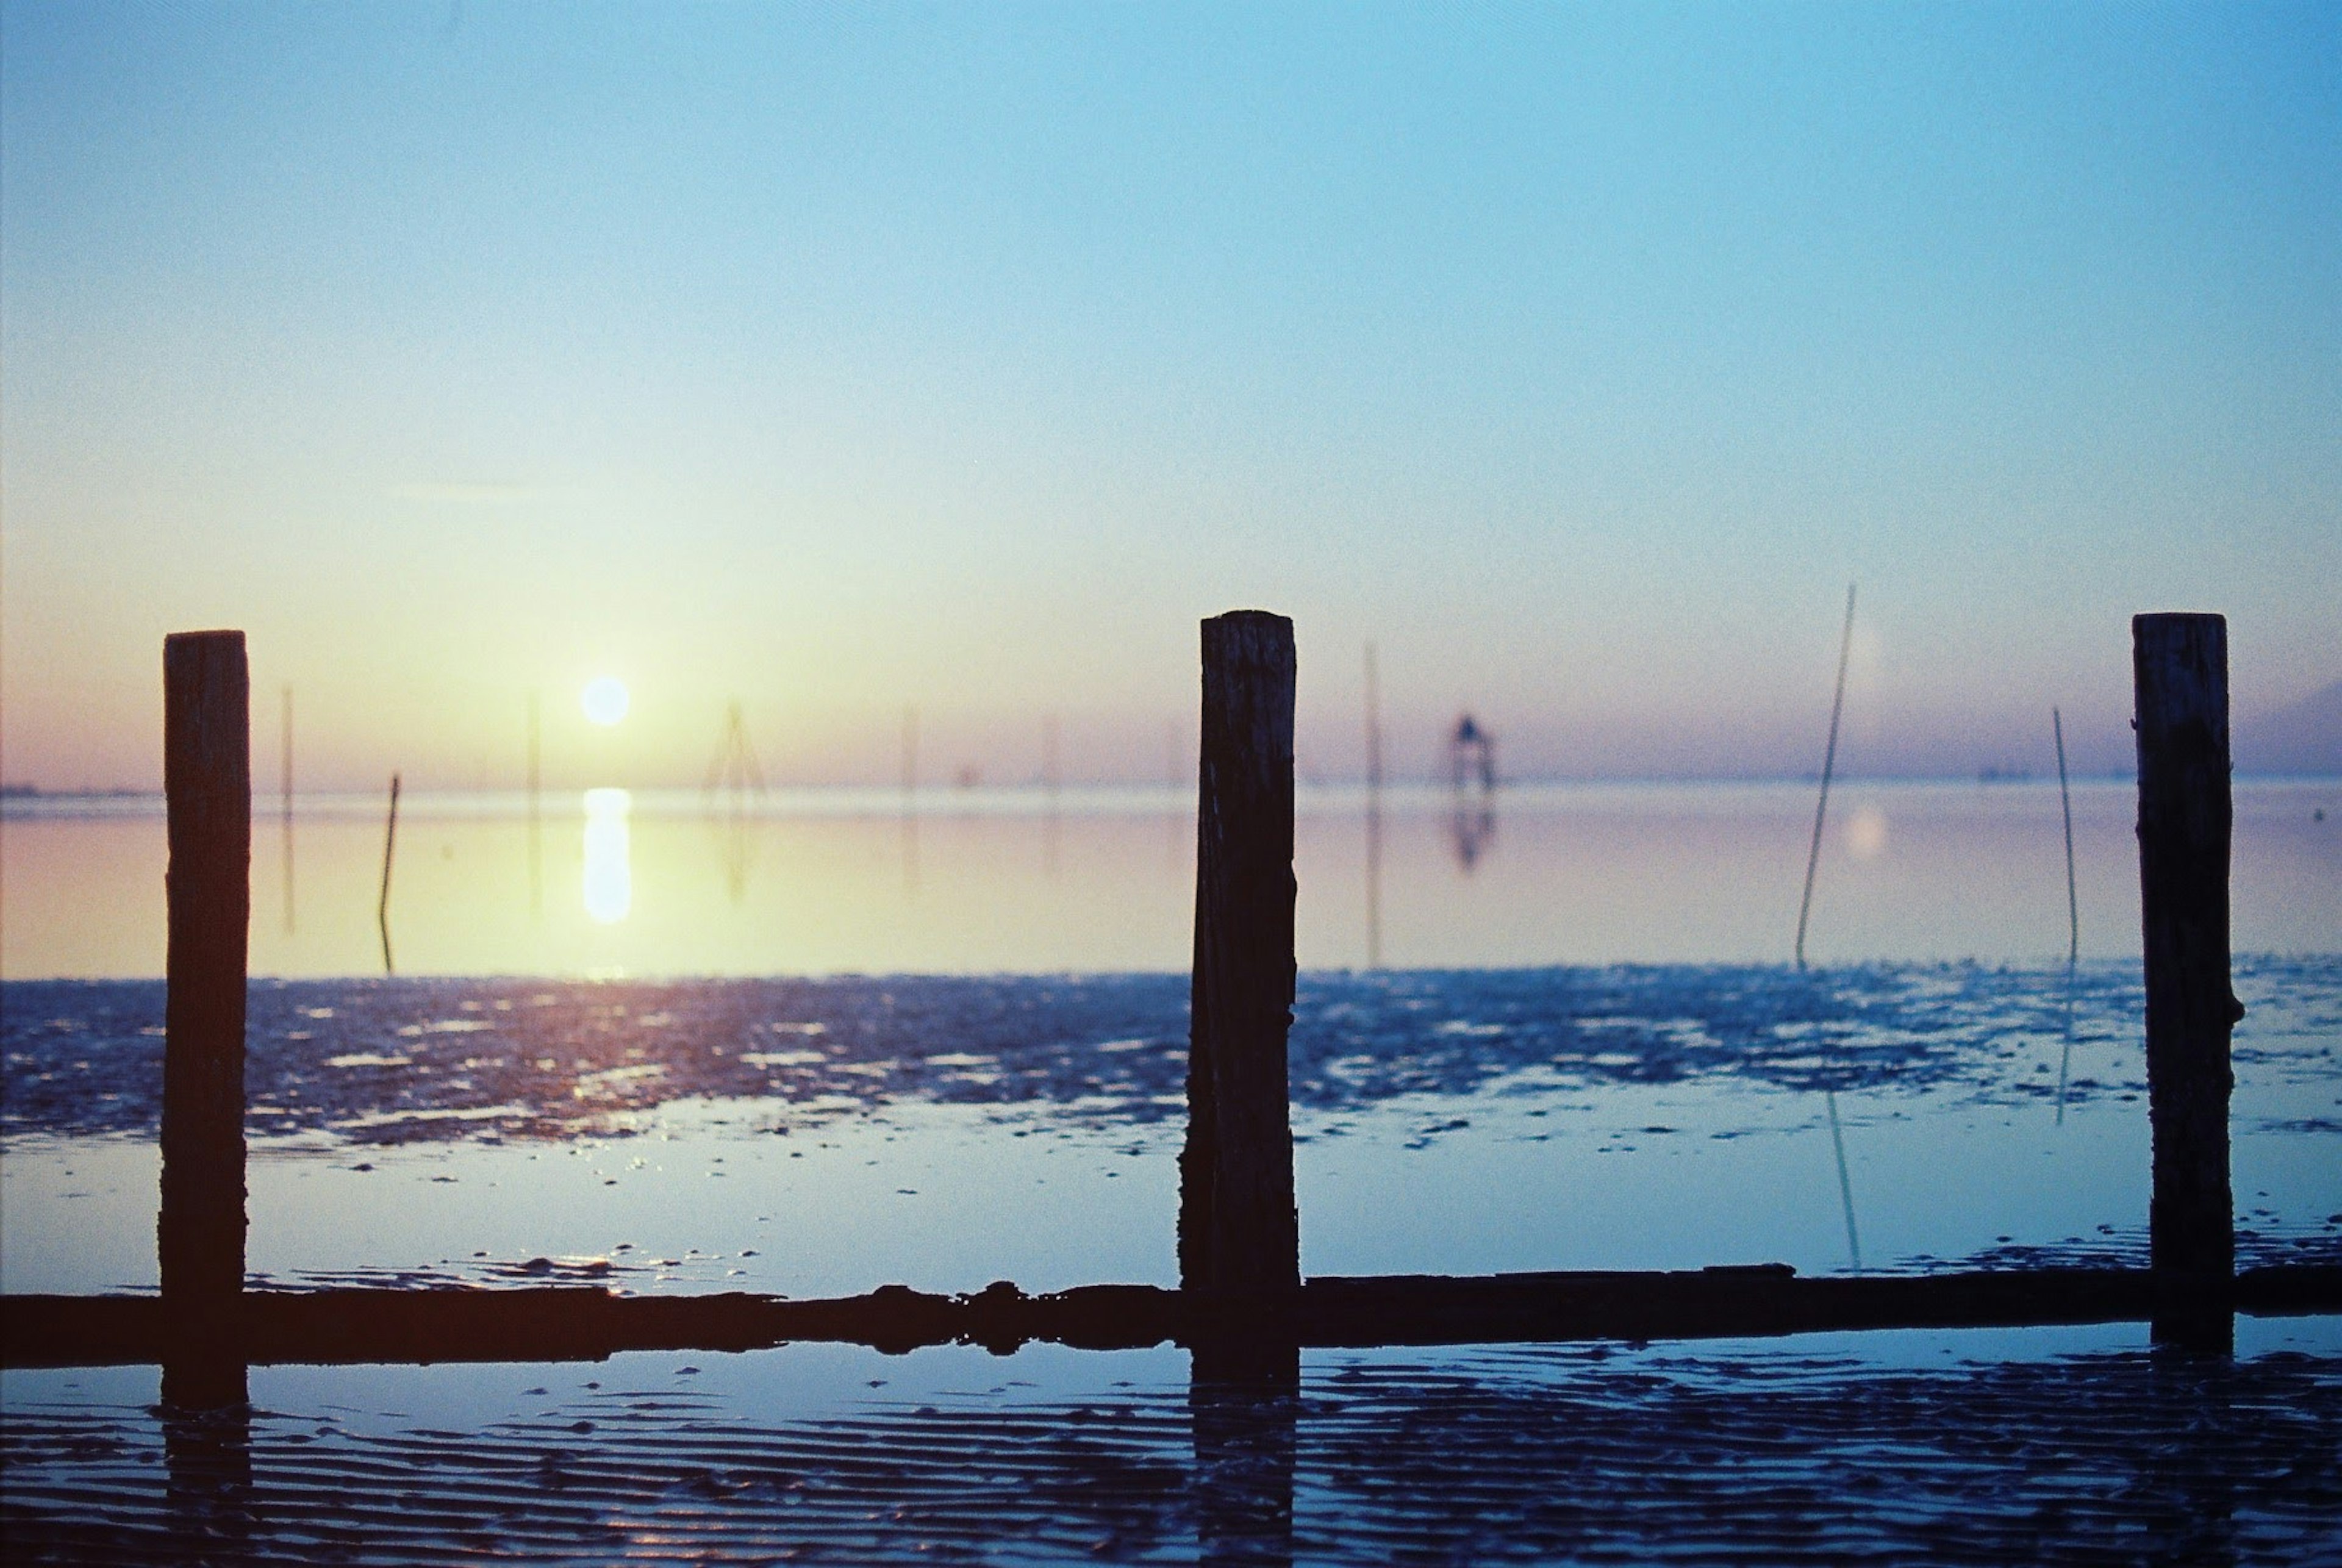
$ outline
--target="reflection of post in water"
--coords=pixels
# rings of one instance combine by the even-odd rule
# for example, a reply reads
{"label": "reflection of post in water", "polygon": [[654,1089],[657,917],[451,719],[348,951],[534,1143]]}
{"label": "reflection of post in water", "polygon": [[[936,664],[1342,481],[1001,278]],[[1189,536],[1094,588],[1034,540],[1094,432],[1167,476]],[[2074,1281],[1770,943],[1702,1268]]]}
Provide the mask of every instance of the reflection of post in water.
{"label": "reflection of post in water", "polygon": [[728,899],[736,904],[743,901],[754,857],[754,851],[749,824],[738,815],[732,815],[716,824]]}
{"label": "reflection of post in water", "polygon": [[1198,1342],[1192,1353],[1190,1403],[1200,1555],[1205,1563],[1290,1563],[1293,1554],[1293,1500],[1299,1397],[1299,1352],[1292,1340],[1239,1339]]}
{"label": "reflection of post in water", "polygon": [[2240,1553],[2237,1522],[2238,1453],[2245,1433],[2267,1423],[2249,1393],[2241,1408],[2237,1402],[2238,1368],[2224,1346],[2159,1334],[2149,1361],[2156,1391],[2154,1409],[2187,1412],[2189,1417],[2170,1443],[2141,1445],[2137,1472],[2126,1480],[2127,1513],[2133,1518],[2157,1518],[2168,1532],[2158,1557],[2163,1561],[2223,1568],[2239,1562],[2267,1560],[2263,1553]]}
{"label": "reflection of post in water", "polygon": [[193,1563],[244,1560],[248,1551],[254,1504],[250,1433],[251,1414],[246,1394],[245,1365],[239,1361],[206,1368],[215,1379],[204,1387],[190,1387],[185,1368],[165,1370],[159,1414],[166,1473],[166,1501],[171,1559]]}
{"label": "reflection of post in water", "polygon": [[295,930],[294,844],[294,823],[293,690],[289,683],[282,687],[281,784],[280,788],[284,929],[288,935]]}
{"label": "reflection of post in water", "polygon": [[295,930],[295,832],[289,812],[283,820],[281,833],[283,924],[285,934],[292,934]]}
{"label": "reflection of post in water", "polygon": [[543,911],[540,742],[540,694],[532,689],[527,698],[526,771],[527,857],[532,919],[541,919]]}
{"label": "reflection of post in water", "polygon": [[1826,1104],[1835,1154],[1852,1272],[1862,1273],[1857,1229],[1848,1167],[1835,1094],[1835,1088],[1826,1089]]}
{"label": "reflection of post in water", "polygon": [[2053,733],[2055,736],[2059,778],[2069,904],[2069,949],[2064,1003],[2063,1041],[2057,1102],[2057,1124],[2063,1125],[2074,1032],[2074,1003],[2078,954],[2078,907],[2067,767],[2062,738],[2062,721],[2057,709],[2053,706]]}
{"label": "reflection of post in water", "polygon": [[1379,711],[1378,674],[1375,644],[1366,644],[1364,656],[1366,744],[1366,905],[1367,968],[1381,967],[1382,930],[1381,913],[1383,749]]}
{"label": "reflection of post in water", "polygon": [[[720,824],[728,895],[736,904],[744,898],[751,856],[749,822],[751,795],[761,804],[767,791],[759,763],[746,730],[741,702],[735,698],[728,703],[726,721],[702,786],[702,810]],[[722,791],[720,807],[716,796]]]}
{"label": "reflection of post in water", "polygon": [[1059,861],[1061,769],[1060,764],[1060,730],[1058,715],[1052,713],[1044,718],[1042,782],[1045,794],[1044,846],[1045,873],[1052,881],[1058,875]]}
{"label": "reflection of post in water", "polygon": [[1452,799],[1451,829],[1455,851],[1460,866],[1469,874],[1492,840],[1495,828],[1494,799],[1496,781],[1493,737],[1468,712],[1461,716],[1449,742],[1449,765]]}

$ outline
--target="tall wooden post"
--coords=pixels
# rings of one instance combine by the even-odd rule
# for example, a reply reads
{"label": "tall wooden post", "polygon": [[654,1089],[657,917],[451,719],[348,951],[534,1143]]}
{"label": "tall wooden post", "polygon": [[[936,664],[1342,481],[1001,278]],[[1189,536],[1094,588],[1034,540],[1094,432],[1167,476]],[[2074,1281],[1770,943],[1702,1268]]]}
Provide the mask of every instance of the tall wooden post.
{"label": "tall wooden post", "polygon": [[1291,620],[1260,611],[1237,611],[1202,623],[1202,709],[1187,1139],[1182,1154],[1178,1248],[1183,1288],[1218,1293],[1288,1293],[1300,1283],[1286,1048],[1295,987],[1293,739],[1296,660]]}
{"label": "tall wooden post", "polygon": [[251,816],[248,669],[241,631],[208,631],[169,635],[165,642],[165,790],[168,823],[166,1018],[158,1245],[162,1297],[192,1346],[234,1331],[230,1319],[244,1282],[245,1253],[245,1034]]}
{"label": "tall wooden post", "polygon": [[2137,615],[2133,621],[2147,1064],[2152,1137],[2151,1259],[2157,1288],[2157,1338],[2226,1345],[2232,1339],[2233,1213],[2229,1165],[2230,1033],[2243,1013],[2230,988],[2229,878],[2232,820],[2225,620],[2217,614],[2164,614]]}

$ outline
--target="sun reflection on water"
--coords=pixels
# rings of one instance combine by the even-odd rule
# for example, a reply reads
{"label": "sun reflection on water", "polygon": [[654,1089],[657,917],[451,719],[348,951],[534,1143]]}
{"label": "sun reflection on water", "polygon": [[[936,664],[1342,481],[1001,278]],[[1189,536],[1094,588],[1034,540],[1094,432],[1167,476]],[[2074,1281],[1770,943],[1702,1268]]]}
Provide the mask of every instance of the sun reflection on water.
{"label": "sun reflection on water", "polygon": [[582,890],[585,911],[595,922],[607,925],[626,920],[630,911],[632,888],[629,833],[630,793],[621,788],[598,788],[585,791]]}

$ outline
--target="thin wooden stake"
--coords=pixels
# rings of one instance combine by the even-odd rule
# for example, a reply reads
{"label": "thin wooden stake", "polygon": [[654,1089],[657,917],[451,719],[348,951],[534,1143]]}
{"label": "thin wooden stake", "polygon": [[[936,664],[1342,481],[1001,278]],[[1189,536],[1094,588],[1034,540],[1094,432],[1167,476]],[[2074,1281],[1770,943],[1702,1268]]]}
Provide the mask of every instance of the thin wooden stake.
{"label": "thin wooden stake", "polygon": [[2065,996],[2063,1039],[2057,1106],[2057,1124],[2063,1125],[2069,1077],[2076,977],[2078,961],[2078,908],[2068,775],[2059,711],[2053,705],[2053,727],[2057,756],[2069,899],[2069,952]]}
{"label": "thin wooden stake", "polygon": [[1796,966],[1802,971],[1806,967],[1805,941],[1826,815],[1827,799],[1832,774],[1848,664],[1856,600],[1856,585],[1850,582],[1847,600],[1841,650],[1817,812],[1800,906],[1795,947]]}
{"label": "thin wooden stake", "polygon": [[385,850],[377,916],[385,974],[395,974],[387,917],[396,823],[401,785],[400,775],[394,772],[390,785]]}
{"label": "thin wooden stake", "polygon": [[1197,874],[1188,1085],[1189,1127],[1183,1154],[1178,1247],[1183,1286],[1214,1292],[1272,1293],[1297,1288],[1299,1270],[1286,1053],[1296,979],[1293,738],[1296,659],[1291,621],[1265,612],[1239,610],[1202,623],[1202,711],[1197,830]]}
{"label": "thin wooden stake", "polygon": [[2230,991],[2229,877],[2232,824],[2225,618],[2216,614],[2170,614],[2137,615],[2133,621],[2147,1063],[2153,1146],[2149,1243],[2157,1293],[2157,1337],[2216,1347],[2230,1343],[2234,1246],[2228,1138],[2231,1029],[2244,1012]]}
{"label": "thin wooden stake", "polygon": [[245,636],[239,630],[176,634],[165,638],[165,794],[168,827],[166,1005],[158,1245],[161,1293],[174,1318],[189,1324],[212,1320],[233,1306],[244,1285],[245,1245],[244,1080],[251,819],[249,684]]}
{"label": "thin wooden stake", "polygon": [[2069,901],[2069,971],[2078,963],[2078,905],[2068,776],[2066,753],[2062,737],[2062,719],[2057,709],[2053,706],[2053,724],[2058,767]]}

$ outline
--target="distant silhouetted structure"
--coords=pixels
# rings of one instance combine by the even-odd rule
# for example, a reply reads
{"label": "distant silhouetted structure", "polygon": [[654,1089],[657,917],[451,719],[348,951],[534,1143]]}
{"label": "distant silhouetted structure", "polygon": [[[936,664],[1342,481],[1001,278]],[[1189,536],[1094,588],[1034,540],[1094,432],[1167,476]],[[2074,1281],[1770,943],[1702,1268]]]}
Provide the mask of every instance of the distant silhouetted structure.
{"label": "distant silhouetted structure", "polygon": [[1493,736],[1468,712],[1461,715],[1448,744],[1452,789],[1460,795],[1467,793],[1476,783],[1483,795],[1493,794],[1496,780]]}
{"label": "distant silhouetted structure", "polygon": [[1060,720],[1054,712],[1044,717],[1041,781],[1045,794],[1044,836],[1044,859],[1046,874],[1053,881],[1058,874],[1061,824],[1060,813],[1062,783]]}
{"label": "distant silhouetted structure", "polygon": [[746,822],[749,795],[762,801],[766,794],[766,783],[756,754],[746,729],[741,703],[736,699],[728,703],[726,724],[703,784],[703,808],[712,812],[717,789],[724,791],[726,812],[725,858],[727,889],[732,901],[737,904],[745,894],[750,853]]}
{"label": "distant silhouetted structure", "polygon": [[1453,798],[1451,826],[1454,847],[1460,866],[1469,873],[1493,837],[1495,826],[1494,796],[1496,782],[1494,736],[1467,712],[1461,715],[1449,740],[1449,772]]}
{"label": "distant silhouetted structure", "polygon": [[761,800],[767,792],[761,768],[746,730],[741,702],[736,699],[728,704],[726,724],[703,784],[703,799],[712,797],[719,787],[725,791],[735,815],[741,814],[750,792]]}

